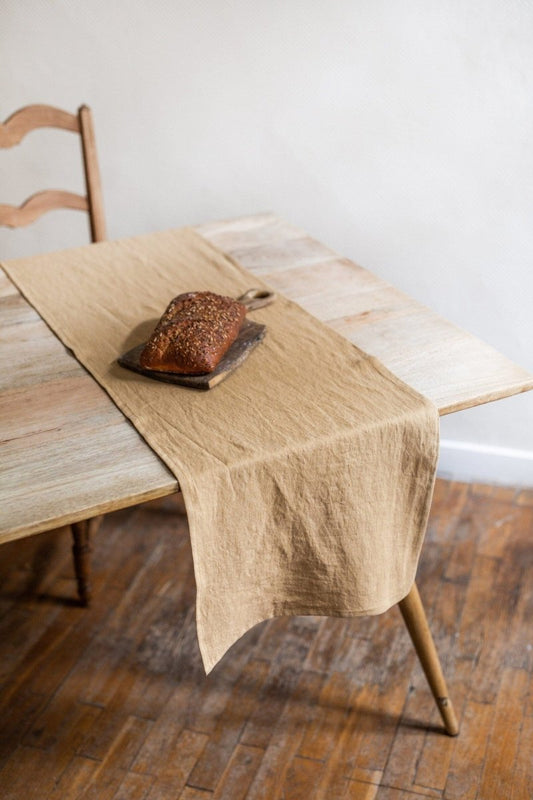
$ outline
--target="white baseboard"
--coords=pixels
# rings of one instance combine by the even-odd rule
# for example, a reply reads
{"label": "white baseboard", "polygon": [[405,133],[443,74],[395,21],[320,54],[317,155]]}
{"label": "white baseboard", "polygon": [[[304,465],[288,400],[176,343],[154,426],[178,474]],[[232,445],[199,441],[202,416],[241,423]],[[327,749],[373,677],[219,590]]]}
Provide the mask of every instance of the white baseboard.
{"label": "white baseboard", "polygon": [[437,471],[438,476],[447,479],[468,482],[477,482],[507,486],[533,487],[533,452],[529,451],[493,446],[487,446],[467,442],[447,440],[441,440],[440,447],[440,456]]}

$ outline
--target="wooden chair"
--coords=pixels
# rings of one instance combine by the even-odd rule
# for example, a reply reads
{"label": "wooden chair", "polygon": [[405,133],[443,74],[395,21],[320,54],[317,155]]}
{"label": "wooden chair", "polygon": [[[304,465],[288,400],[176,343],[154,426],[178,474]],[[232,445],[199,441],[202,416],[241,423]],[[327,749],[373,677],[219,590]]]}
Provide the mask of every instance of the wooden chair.
{"label": "wooden chair", "polygon": [[[0,148],[7,148],[19,144],[27,133],[39,128],[49,127],[67,130],[80,135],[87,196],[59,190],[46,190],[34,194],[19,206],[0,204],[0,226],[15,228],[30,224],[48,211],[61,208],[75,209],[87,212],[89,217],[91,241],[98,242],[106,239],[106,230],[103,207],[100,177],[91,110],[88,106],[82,104],[76,115],[48,105],[30,105],[15,111],[4,123],[0,123]],[[100,524],[102,516],[71,525],[73,540],[73,557],[79,597],[82,605],[87,606],[90,601],[89,561],[91,536]]]}

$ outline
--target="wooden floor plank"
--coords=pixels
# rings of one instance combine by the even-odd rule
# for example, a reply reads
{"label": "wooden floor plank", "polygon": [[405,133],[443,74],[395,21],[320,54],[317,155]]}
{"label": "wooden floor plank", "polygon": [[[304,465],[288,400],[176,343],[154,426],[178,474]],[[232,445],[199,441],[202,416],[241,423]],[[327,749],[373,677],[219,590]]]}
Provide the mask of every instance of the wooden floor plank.
{"label": "wooden floor plank", "polygon": [[360,781],[356,781],[347,779],[342,794],[338,796],[343,800],[377,800],[379,789],[379,785]]}
{"label": "wooden floor plank", "polygon": [[78,800],[81,796],[86,788],[92,781],[99,766],[99,762],[92,759],[86,759],[81,757],[75,756],[68,765],[55,785],[51,790],[48,796],[47,800]]}
{"label": "wooden floor plank", "polygon": [[408,791],[394,787],[380,787],[378,794],[376,796],[377,800],[423,800],[423,798],[427,796],[417,792]]}
{"label": "wooden floor plank", "polygon": [[127,773],[112,800],[147,800],[154,780],[153,776],[147,775],[142,775],[134,773]]}
{"label": "wooden floor plank", "polygon": [[241,743],[264,748],[268,746],[275,724],[282,713],[294,690],[316,632],[316,624],[313,618],[295,618],[285,620],[285,635],[273,661],[266,679],[259,695],[259,700],[245,726],[240,738]]}
{"label": "wooden floor plank", "polygon": [[213,800],[245,800],[248,790],[259,767],[264,751],[260,748],[243,745],[237,745],[221,777],[213,794]]}
{"label": "wooden floor plank", "polygon": [[524,716],[521,729],[518,750],[514,768],[512,783],[512,800],[530,800],[533,796],[533,716]]}
{"label": "wooden floor plank", "polygon": [[1,800],[212,800],[217,797],[247,800],[418,800],[431,797],[446,800],[529,800],[533,795],[533,686],[531,548],[533,509],[527,492],[438,481],[418,581],[461,726],[459,737],[447,737],[397,608],[377,617],[340,620],[305,617],[272,620],[257,626],[233,647],[207,679],[202,670],[195,629],[195,587],[187,525],[174,500],[164,500],[108,515],[93,545],[94,605],[87,611],[77,608],[67,532],[5,544],[0,561],[0,793]]}
{"label": "wooden floor plank", "polygon": [[345,779],[355,777],[352,773],[354,764],[368,728],[368,711],[373,712],[379,692],[377,685],[368,685],[359,690],[355,690],[348,704],[344,725],[338,733],[334,748],[322,771],[315,791],[318,799],[324,800],[337,794],[341,794],[345,785]]}
{"label": "wooden floor plank", "polygon": [[281,797],[286,780],[287,773],[296,755],[307,729],[312,726],[313,710],[317,704],[324,678],[322,674],[304,670],[300,675],[293,694],[293,702],[287,704],[274,726],[271,737],[258,770],[247,795],[247,800],[270,800],[274,797]]}
{"label": "wooden floor plank", "polygon": [[298,751],[298,755],[317,760],[328,760],[338,740],[338,736],[348,712],[350,697],[353,690],[350,676],[338,673],[332,673],[326,682],[320,694],[313,719],[306,732]]}
{"label": "wooden floor plank", "polygon": [[110,744],[108,751],[87,788],[80,797],[84,800],[112,800],[120,788],[130,769],[133,761],[149,731],[152,722],[134,717],[129,717],[125,721],[114,740]]}
{"label": "wooden floor plank", "polygon": [[180,723],[165,719],[162,724],[155,723],[150,731],[132,765],[132,769],[138,773],[156,775],[159,782],[172,780],[178,783],[182,781],[184,786],[191,771],[204,749],[209,739],[207,735],[187,730],[183,730]]}
{"label": "wooden floor plank", "polygon": [[475,800],[481,780],[488,742],[487,732],[492,730],[495,705],[478,703],[469,700],[466,707],[461,726],[461,733],[456,742],[446,781],[444,797],[448,800]]}
{"label": "wooden floor plank", "polygon": [[523,670],[505,669],[496,702],[493,724],[487,749],[485,763],[477,800],[491,800],[496,797],[504,797],[508,787],[512,785],[515,773],[515,763],[518,751],[526,697],[529,686],[529,675]]}
{"label": "wooden floor plank", "polygon": [[[430,720],[435,724],[433,701],[426,689],[423,676],[419,674],[412,679],[411,689],[404,708],[401,721],[396,733],[383,775],[383,783],[387,786],[412,788],[415,783],[417,766],[424,748],[426,725],[423,720]],[[430,792],[433,797],[435,792]],[[430,794],[429,790],[425,794]]]}
{"label": "wooden floor plank", "polygon": [[[424,745],[417,764],[413,786],[433,790],[441,794],[445,788],[452,758],[453,758],[458,742],[454,737],[443,737],[440,730],[427,733],[424,741]],[[452,675],[451,669],[447,669],[447,683],[454,704],[460,727],[462,723],[463,709],[466,699],[471,669],[471,663],[465,660],[456,662]],[[436,724],[441,724],[438,717],[435,713],[433,717]]]}
{"label": "wooden floor plank", "polygon": [[[189,777],[208,740],[208,736],[190,731],[182,731],[178,738],[173,738],[157,753],[155,758],[146,765],[146,771],[155,776],[154,783],[149,796],[149,800],[165,800],[170,796],[176,795],[178,791],[184,788]],[[138,770],[139,766],[138,758],[133,765],[133,769]],[[143,749],[145,758],[147,749]]]}
{"label": "wooden floor plank", "polygon": [[28,692],[24,690],[16,694],[16,700],[3,710],[2,723],[0,727],[0,771],[5,762],[21,742],[32,722],[46,705],[49,698],[43,693]]}
{"label": "wooden floor plank", "polygon": [[[19,746],[0,772],[0,795],[3,800],[41,800],[51,793],[72,760],[73,754],[68,755],[63,748],[60,758],[51,758],[49,753],[44,750],[29,747]],[[71,790],[69,786],[67,792]]]}
{"label": "wooden floor plank", "polygon": [[190,785],[214,791],[217,786],[226,766],[238,744],[240,735],[247,719],[257,705],[259,693],[267,675],[269,665],[262,661],[249,661],[243,671],[241,677],[232,691],[224,712],[219,721],[191,774],[189,780]]}
{"label": "wooden floor plank", "polygon": [[307,800],[315,794],[316,796],[316,788],[325,769],[325,763],[296,756],[293,760],[285,776],[285,781],[282,787],[280,798],[286,798],[286,800]]}
{"label": "wooden floor plank", "polygon": [[178,800],[212,800],[213,796],[212,792],[198,789],[191,787],[186,786],[182,793],[179,796]]}

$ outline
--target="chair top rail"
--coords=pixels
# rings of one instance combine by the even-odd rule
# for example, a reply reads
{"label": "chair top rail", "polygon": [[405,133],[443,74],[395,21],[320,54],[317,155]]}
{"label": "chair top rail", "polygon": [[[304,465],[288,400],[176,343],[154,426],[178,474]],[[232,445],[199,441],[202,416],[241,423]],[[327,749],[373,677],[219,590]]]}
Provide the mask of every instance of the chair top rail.
{"label": "chair top rail", "polygon": [[0,124],[0,147],[5,148],[14,146],[20,143],[27,133],[39,128],[50,127],[63,129],[78,133],[80,129],[78,115],[48,105],[36,104],[24,107],[16,111],[6,120]]}

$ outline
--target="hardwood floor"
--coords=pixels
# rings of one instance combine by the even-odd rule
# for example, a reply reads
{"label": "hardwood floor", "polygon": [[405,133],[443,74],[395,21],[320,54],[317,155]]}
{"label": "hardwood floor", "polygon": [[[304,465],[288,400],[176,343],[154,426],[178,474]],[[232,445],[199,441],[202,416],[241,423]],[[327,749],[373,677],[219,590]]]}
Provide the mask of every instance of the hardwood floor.
{"label": "hardwood floor", "polygon": [[196,641],[194,618],[195,589],[186,521],[171,498],[106,516],[93,548],[94,600],[90,610],[77,608],[69,538],[64,531],[3,545],[0,551],[0,799],[5,800],[349,800],[418,800],[422,797],[455,800],[530,800],[533,796],[533,543],[533,493],[439,481],[417,580],[462,728],[458,738],[446,736],[397,608],[379,617],[344,620],[305,617],[274,620],[256,627],[238,642],[206,680],[203,674]]}

